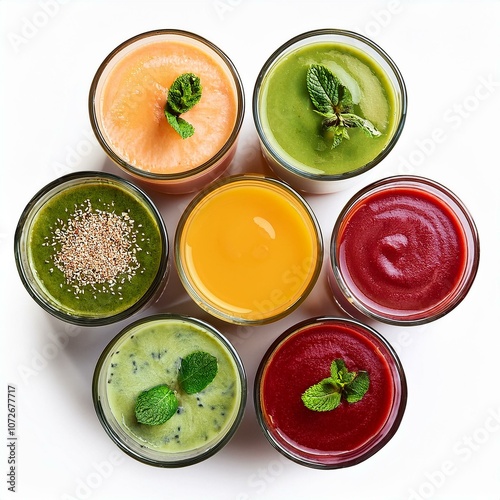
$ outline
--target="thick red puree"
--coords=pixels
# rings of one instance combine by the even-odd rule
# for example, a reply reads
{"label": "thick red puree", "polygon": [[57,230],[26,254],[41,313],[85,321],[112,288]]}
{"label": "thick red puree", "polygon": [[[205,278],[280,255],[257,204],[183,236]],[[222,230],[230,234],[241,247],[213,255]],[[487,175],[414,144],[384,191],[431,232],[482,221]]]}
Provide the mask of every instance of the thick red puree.
{"label": "thick red puree", "polygon": [[[292,447],[299,453],[325,456],[347,451],[355,450],[376,436],[385,424],[391,411],[394,398],[394,384],[389,364],[382,354],[379,346],[375,344],[353,325],[339,323],[313,325],[290,336],[279,345],[264,369],[261,388],[261,402],[263,416],[270,430],[285,448]],[[343,358],[349,371],[366,370],[370,377],[370,387],[362,400],[356,403],[347,403],[344,399],[336,409],[324,412],[313,411],[305,407],[301,399],[302,392],[330,375],[330,364],[337,358]]]}
{"label": "thick red puree", "polygon": [[394,187],[370,195],[357,203],[349,212],[340,228],[337,240],[340,244],[337,250],[339,265],[347,285],[359,299],[369,307],[385,314],[422,313],[445,301],[456,288],[464,274],[467,258],[467,245],[463,227],[451,208],[435,195],[416,188],[404,187]]}

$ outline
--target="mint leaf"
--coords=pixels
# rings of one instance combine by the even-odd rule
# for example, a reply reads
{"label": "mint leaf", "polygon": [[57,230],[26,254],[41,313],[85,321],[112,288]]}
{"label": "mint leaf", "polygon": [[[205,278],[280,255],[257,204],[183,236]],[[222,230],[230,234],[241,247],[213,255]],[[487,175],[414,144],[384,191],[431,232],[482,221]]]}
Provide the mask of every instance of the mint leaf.
{"label": "mint leaf", "polygon": [[352,99],[352,95],[349,89],[345,86],[337,79],[338,85],[338,89],[339,103],[338,105],[340,110],[344,110],[341,112],[345,113],[352,109],[353,104]]}
{"label": "mint leaf", "polygon": [[370,381],[367,371],[353,372],[349,372],[343,359],[336,359],[331,363],[330,372],[330,377],[324,379],[310,387],[302,394],[301,399],[306,407],[314,411],[329,411],[337,408],[340,404],[343,397],[349,403],[354,403],[360,401],[366,393],[369,387]]}
{"label": "mint leaf", "polygon": [[[337,359],[332,362],[331,373],[332,371],[332,378],[337,381],[335,382],[343,388],[346,385],[352,382],[356,375],[356,372],[349,372],[346,367],[345,362],[341,359]],[[334,370],[337,374],[337,378],[334,378],[333,374]],[[333,369],[334,364],[335,366],[335,370]]]}
{"label": "mint leaf", "polygon": [[306,80],[307,88],[311,99],[318,112],[325,114],[333,114],[339,101],[338,88],[339,90],[340,81],[325,67],[321,65],[312,65],[308,70]]}
{"label": "mint leaf", "polygon": [[312,386],[303,393],[301,397],[303,402],[306,407],[314,411],[320,411],[320,412],[333,410],[340,405],[341,399],[341,394],[340,389],[330,377]]}
{"label": "mint leaf", "polygon": [[360,371],[351,382],[344,389],[345,395],[347,402],[352,403],[360,401],[368,390],[370,383],[369,374],[365,371]]}
{"label": "mint leaf", "polygon": [[141,393],[136,400],[135,411],[136,417],[138,422],[147,425],[157,425],[162,424],[172,417],[178,409],[178,401],[173,391],[166,385],[159,385]]}
{"label": "mint leaf", "polygon": [[377,130],[371,122],[356,115],[351,113],[343,113],[342,116],[346,127],[358,127],[360,128],[371,137],[377,137],[381,135],[381,132]]}
{"label": "mint leaf", "polygon": [[349,137],[346,128],[342,126],[332,125],[334,126],[329,126],[325,128],[325,132],[324,134],[325,138],[332,141],[332,149],[336,147],[341,143],[343,138],[349,139]]}
{"label": "mint leaf", "polygon": [[339,376],[338,374],[341,369],[346,366],[342,359],[336,359],[331,363],[330,372],[331,378],[335,380],[338,380]]}
{"label": "mint leaf", "polygon": [[306,85],[311,101],[316,109],[314,111],[324,117],[322,123],[322,130],[326,137],[332,141],[332,149],[340,145],[343,139],[350,139],[346,129],[355,127],[360,128],[370,137],[377,137],[382,135],[370,121],[352,113],[352,94],[330,70],[322,65],[313,65],[307,70],[306,81]]}
{"label": "mint leaf", "polygon": [[194,134],[194,127],[189,123],[185,120],[177,115],[171,113],[167,110],[165,110],[165,115],[169,124],[173,127],[176,132],[184,139],[188,138]]}
{"label": "mint leaf", "polygon": [[190,110],[200,101],[202,93],[202,88],[200,80],[197,76],[192,73],[185,73],[176,78],[168,91],[167,100],[164,111],[166,117],[168,122],[183,139],[190,137],[194,134],[194,127],[182,118],[179,118],[179,115]]}
{"label": "mint leaf", "polygon": [[200,79],[192,73],[184,73],[175,79],[168,92],[168,97],[167,101],[172,112],[176,114],[184,113],[188,111],[198,103],[201,98],[202,89]]}
{"label": "mint leaf", "polygon": [[201,391],[207,387],[212,382],[216,375],[218,370],[217,358],[203,351],[195,351],[182,359],[179,374],[179,383],[183,390],[188,394],[193,394]]}

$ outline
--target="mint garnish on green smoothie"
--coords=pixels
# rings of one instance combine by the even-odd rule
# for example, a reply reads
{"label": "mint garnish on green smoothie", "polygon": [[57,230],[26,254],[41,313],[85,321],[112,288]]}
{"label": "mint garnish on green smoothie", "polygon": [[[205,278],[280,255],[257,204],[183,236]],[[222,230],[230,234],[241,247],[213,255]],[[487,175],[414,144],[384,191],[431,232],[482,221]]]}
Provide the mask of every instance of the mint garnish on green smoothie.
{"label": "mint garnish on green smoothie", "polygon": [[370,383],[368,372],[364,371],[354,372],[349,372],[346,367],[343,359],[335,359],[332,363],[330,369],[330,376],[324,379],[307,389],[302,395],[302,401],[307,408],[316,411],[329,411],[337,408],[340,404],[343,397],[349,403],[354,403],[360,401],[368,390]]}
{"label": "mint garnish on green smoothie", "polygon": [[135,411],[137,422],[148,425],[158,425],[164,423],[174,415],[178,407],[178,402],[174,392],[166,385],[159,385],[141,393],[138,397],[136,402]]}
{"label": "mint garnish on green smoothie", "polygon": [[[175,392],[165,384],[162,384],[140,393],[136,400],[135,411],[137,422],[148,425],[156,425],[163,424],[175,414],[179,405]],[[194,394],[200,392],[208,386],[214,379],[218,370],[217,358],[203,351],[195,351],[182,359],[178,375],[178,383],[181,389],[188,395]]]}
{"label": "mint garnish on green smoothie", "polygon": [[322,65],[312,65],[307,72],[306,82],[309,95],[317,113],[324,117],[322,124],[322,129],[325,136],[333,138],[332,149],[336,147],[341,143],[343,139],[349,139],[349,135],[347,129],[355,127],[361,128],[368,136],[373,137],[381,136],[381,134],[370,121],[352,113],[353,105],[352,97],[351,93],[329,69]]}
{"label": "mint garnish on green smoothie", "polygon": [[201,99],[202,89],[200,78],[192,73],[185,73],[176,78],[168,91],[167,100],[164,111],[167,121],[182,138],[185,139],[193,135],[195,130],[193,126],[184,119],[179,116],[193,108]]}
{"label": "mint garnish on green smoothie", "polygon": [[179,383],[182,389],[188,394],[193,394],[201,391],[211,383],[215,377],[218,371],[217,358],[205,352],[200,351],[196,351],[182,359],[179,374]]}

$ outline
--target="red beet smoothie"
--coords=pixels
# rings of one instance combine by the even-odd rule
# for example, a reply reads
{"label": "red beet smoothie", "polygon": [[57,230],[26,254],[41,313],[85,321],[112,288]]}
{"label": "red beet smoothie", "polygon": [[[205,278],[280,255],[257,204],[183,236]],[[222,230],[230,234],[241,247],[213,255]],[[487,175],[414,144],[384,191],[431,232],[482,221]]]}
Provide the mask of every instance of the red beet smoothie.
{"label": "red beet smoothie", "polygon": [[[261,396],[262,413],[269,429],[285,448],[294,448],[300,454],[324,455],[327,464],[329,455],[355,450],[375,437],[384,426],[392,409],[395,390],[390,366],[378,346],[353,324],[339,322],[332,324],[325,323],[314,324],[285,339],[271,356],[263,371],[261,387]],[[340,406],[331,411],[323,412],[312,411],[304,406],[300,396],[305,390],[330,374],[330,365],[335,358],[343,358],[349,371],[367,370],[370,377],[370,387],[362,400],[356,403],[348,403],[343,400]]]}
{"label": "red beet smoothie", "polygon": [[387,315],[423,314],[444,301],[453,294],[465,271],[467,260],[467,244],[464,230],[458,218],[447,204],[436,196],[417,188],[403,187],[394,187],[389,189],[373,193],[360,201],[349,211],[338,233],[338,262],[347,285],[366,306]]}

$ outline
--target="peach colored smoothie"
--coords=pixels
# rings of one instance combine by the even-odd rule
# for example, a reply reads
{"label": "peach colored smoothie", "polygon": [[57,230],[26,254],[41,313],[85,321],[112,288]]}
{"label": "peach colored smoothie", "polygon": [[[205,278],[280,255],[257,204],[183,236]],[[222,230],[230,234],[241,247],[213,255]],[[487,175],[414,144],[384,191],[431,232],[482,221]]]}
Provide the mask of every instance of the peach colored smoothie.
{"label": "peach colored smoothie", "polygon": [[89,90],[89,116],[93,130],[100,145],[111,160],[127,174],[146,187],[162,192],[174,194],[193,192],[201,189],[224,173],[234,157],[245,110],[245,101],[242,83],[236,68],[226,54],[211,42],[196,34],[181,30],[165,29],[146,32],[128,39],[115,48],[103,61],[97,70]]}
{"label": "peach colored smoothie", "polygon": [[[235,125],[237,106],[235,91],[225,70],[204,50],[198,46],[180,41],[164,40],[143,45],[125,54],[108,75],[100,103],[103,120],[103,130],[111,146],[119,156],[132,166],[145,171],[163,174],[183,172],[201,165],[213,157],[223,146],[230,136]],[[198,104],[181,116],[195,127],[194,136],[184,139],[167,123],[164,113],[168,90],[177,77],[185,73],[193,73],[201,79],[202,97]]]}

